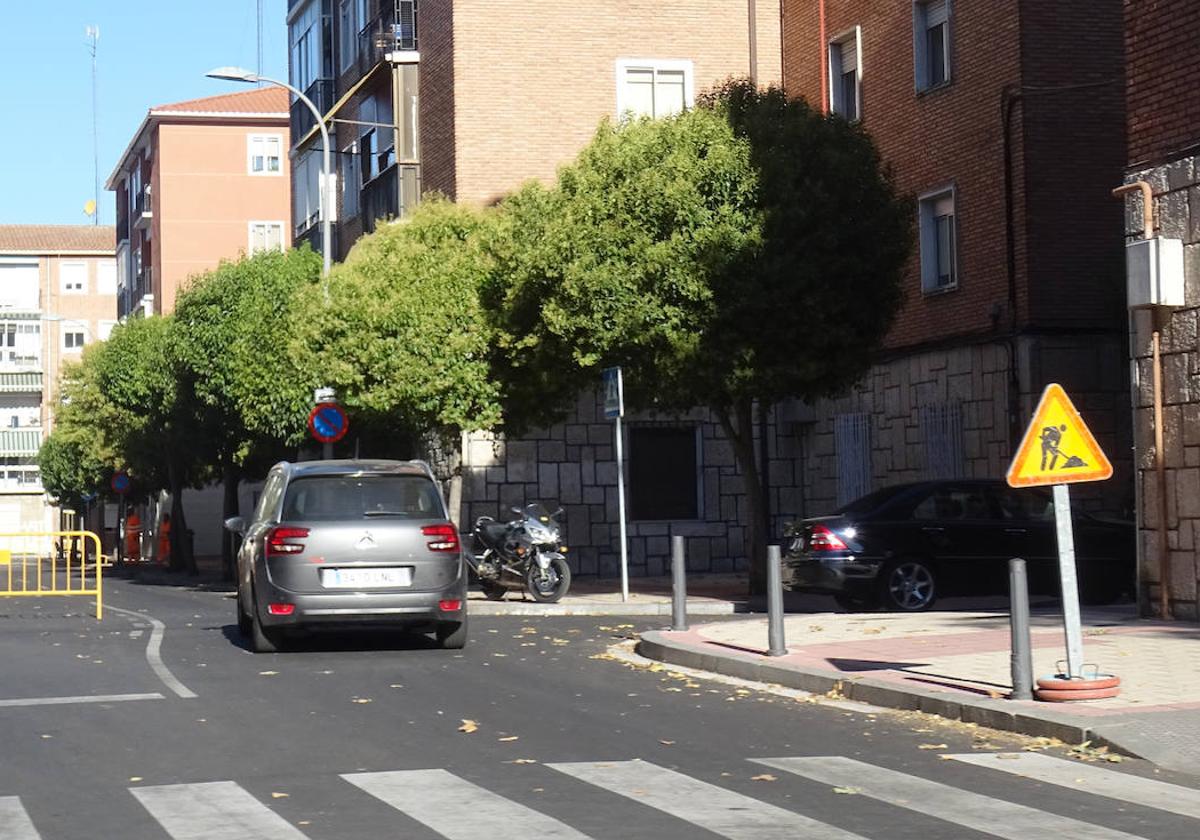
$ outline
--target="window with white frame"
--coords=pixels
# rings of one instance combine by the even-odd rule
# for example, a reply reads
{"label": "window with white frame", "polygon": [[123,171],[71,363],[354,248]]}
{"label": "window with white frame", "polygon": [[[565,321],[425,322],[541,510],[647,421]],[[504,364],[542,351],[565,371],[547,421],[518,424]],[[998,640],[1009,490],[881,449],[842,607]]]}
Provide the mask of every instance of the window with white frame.
{"label": "window with white frame", "polygon": [[248,253],[252,255],[259,252],[270,250],[284,251],[284,221],[250,221],[249,226],[249,238]]}
{"label": "window with white frame", "polygon": [[115,295],[117,291],[117,267],[115,262],[111,261],[104,261],[97,263],[97,290],[98,294],[107,295]]}
{"label": "window with white frame", "polygon": [[318,221],[320,205],[320,177],[322,154],[319,148],[311,147],[299,153],[293,162],[292,193],[294,233],[301,234]]}
{"label": "window with white frame", "polygon": [[281,175],[282,135],[277,134],[255,135],[247,135],[248,173],[252,175]]}
{"label": "window with white frame", "polygon": [[78,350],[83,348],[85,341],[85,333],[80,329],[69,328],[62,331],[62,347],[64,351]]}
{"label": "window with white frame", "polygon": [[0,257],[0,308],[9,308],[21,310],[37,310],[39,305],[40,271],[38,261],[12,260]]}
{"label": "window with white frame", "polygon": [[617,60],[617,111],[619,116],[627,116],[659,118],[674,115],[693,105],[693,66],[691,61],[637,60]]}
{"label": "window with white frame", "polygon": [[957,232],[954,189],[950,187],[921,196],[919,203],[920,252],[922,289],[926,294],[955,289],[958,283],[957,264]]}
{"label": "window with white frame", "polygon": [[83,262],[62,262],[59,267],[60,289],[63,294],[87,294],[87,264]]}
{"label": "window with white frame", "polygon": [[832,110],[851,121],[859,120],[861,113],[861,27],[856,27],[830,42],[828,59],[829,69],[830,98]]}
{"label": "window with white frame", "polygon": [[916,86],[919,91],[933,88],[946,83],[950,80],[950,0],[926,0],[914,3],[914,62],[916,78]]}

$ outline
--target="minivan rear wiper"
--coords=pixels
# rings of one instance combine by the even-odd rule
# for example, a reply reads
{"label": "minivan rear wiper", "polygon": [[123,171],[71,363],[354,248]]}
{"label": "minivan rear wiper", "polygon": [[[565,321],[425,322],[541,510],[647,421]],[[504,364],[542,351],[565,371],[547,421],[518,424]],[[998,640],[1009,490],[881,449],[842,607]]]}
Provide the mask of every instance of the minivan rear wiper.
{"label": "minivan rear wiper", "polygon": [[368,517],[377,517],[392,516],[407,517],[409,514],[403,511],[373,510],[363,512],[363,516]]}

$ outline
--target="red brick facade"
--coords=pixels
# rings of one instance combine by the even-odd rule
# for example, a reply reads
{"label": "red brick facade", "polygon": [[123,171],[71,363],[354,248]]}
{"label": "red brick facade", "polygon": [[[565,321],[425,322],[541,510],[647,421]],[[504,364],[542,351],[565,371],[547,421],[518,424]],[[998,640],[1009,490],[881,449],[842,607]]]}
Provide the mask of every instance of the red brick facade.
{"label": "red brick facade", "polygon": [[[1119,0],[1041,4],[1028,0],[960,0],[951,4],[950,82],[921,93],[915,84],[913,4],[833,0],[783,0],[784,80],[789,93],[821,102],[821,71],[829,40],[858,25],[862,35],[862,124],[875,138],[903,193],[916,196],[953,184],[958,235],[958,289],[938,294],[922,293],[917,259],[909,270],[907,303],[888,340],[896,349],[973,335],[984,336],[1005,332],[1013,326],[1006,228],[1005,101],[1012,110],[1007,131],[1011,164],[1014,279],[1018,328],[1110,329],[1119,326],[1121,255],[1114,233],[1120,230],[1121,208],[1106,195],[1121,179],[1122,110],[1119,80],[1121,21]],[[821,42],[818,11],[824,6],[826,43]]]}
{"label": "red brick facade", "polygon": [[1128,158],[1131,167],[1151,166],[1200,147],[1200,86],[1197,82],[1197,68],[1200,63],[1200,4],[1194,0],[1125,0],[1127,72]]}

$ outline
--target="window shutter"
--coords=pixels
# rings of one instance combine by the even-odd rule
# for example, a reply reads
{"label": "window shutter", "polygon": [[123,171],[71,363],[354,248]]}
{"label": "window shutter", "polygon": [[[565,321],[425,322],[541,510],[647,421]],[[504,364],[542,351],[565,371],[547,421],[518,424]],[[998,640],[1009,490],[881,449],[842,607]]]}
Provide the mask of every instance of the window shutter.
{"label": "window shutter", "polygon": [[925,28],[929,29],[948,21],[948,5],[946,0],[932,0],[924,5]]}

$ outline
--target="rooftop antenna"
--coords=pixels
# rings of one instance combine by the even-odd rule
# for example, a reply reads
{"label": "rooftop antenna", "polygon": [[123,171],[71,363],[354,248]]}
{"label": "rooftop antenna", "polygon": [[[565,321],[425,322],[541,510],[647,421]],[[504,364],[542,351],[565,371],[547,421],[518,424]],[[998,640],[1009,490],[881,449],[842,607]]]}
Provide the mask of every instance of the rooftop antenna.
{"label": "rooftop antenna", "polygon": [[92,122],[94,165],[94,191],[92,207],[93,224],[98,226],[99,220],[99,197],[100,183],[98,153],[98,118],[97,95],[97,50],[100,33],[98,26],[88,25],[85,30],[86,44],[91,56],[92,92]]}
{"label": "rooftop antenna", "polygon": [[[263,73],[263,0],[258,0],[257,5],[257,75],[261,77]],[[260,80],[257,86],[262,87],[264,83]]]}

